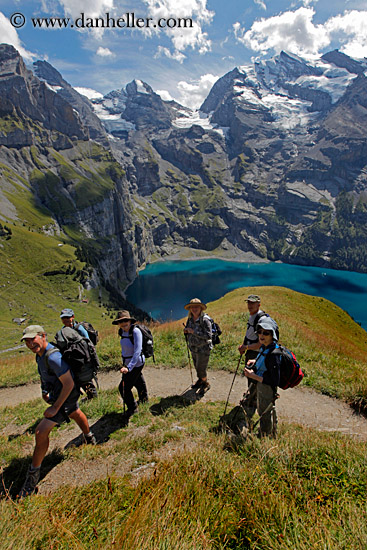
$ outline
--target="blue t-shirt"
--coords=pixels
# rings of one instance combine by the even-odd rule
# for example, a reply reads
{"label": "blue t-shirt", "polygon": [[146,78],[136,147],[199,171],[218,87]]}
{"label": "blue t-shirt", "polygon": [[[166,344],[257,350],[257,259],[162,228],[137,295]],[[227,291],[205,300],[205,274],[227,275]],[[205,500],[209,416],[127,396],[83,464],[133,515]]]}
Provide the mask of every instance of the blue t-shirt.
{"label": "blue t-shirt", "polygon": [[265,348],[261,347],[255,363],[256,369],[256,374],[259,376],[263,377],[264,374],[267,369],[267,367],[265,363],[266,355],[271,351],[274,349],[279,347],[278,344],[274,344],[276,345],[270,345],[269,347]]}
{"label": "blue t-shirt", "polygon": [[49,368],[47,365],[45,356],[47,350],[55,348],[52,344],[48,343],[45,352],[41,357],[37,355],[36,360],[41,381],[41,387],[43,391],[47,391],[50,395],[51,401],[55,401],[61,392],[62,384],[58,378],[70,370],[69,365],[64,361],[60,352],[56,351],[49,355],[48,362]]}
{"label": "blue t-shirt", "polygon": [[142,345],[143,339],[141,331],[136,327],[133,330],[133,335],[134,345],[131,341],[129,332],[125,332],[121,330],[119,333],[121,338],[120,342],[121,346],[121,352],[123,363],[128,369],[130,371],[135,367],[143,366],[145,362],[145,358],[142,352]]}

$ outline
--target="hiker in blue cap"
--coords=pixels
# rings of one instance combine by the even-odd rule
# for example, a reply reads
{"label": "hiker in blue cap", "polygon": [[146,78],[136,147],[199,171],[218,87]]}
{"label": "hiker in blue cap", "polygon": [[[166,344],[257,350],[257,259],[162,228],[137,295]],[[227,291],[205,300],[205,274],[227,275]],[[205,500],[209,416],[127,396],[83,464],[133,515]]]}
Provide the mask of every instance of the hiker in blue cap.
{"label": "hiker in blue cap", "polygon": [[37,366],[41,381],[42,397],[49,405],[44,412],[44,417],[37,426],[35,432],[36,445],[33,453],[32,462],[27,473],[27,477],[19,494],[20,499],[34,493],[40,478],[40,467],[49,447],[49,435],[54,427],[61,424],[65,421],[69,422],[69,417],[75,421],[82,431],[86,443],[96,445],[96,438],[90,430],[87,418],[83,412],[79,409],[78,400],[80,393],[79,389],[74,383],[73,377],[69,366],[62,357],[61,353],[51,344],[47,340],[47,336],[43,327],[39,325],[29,325],[23,332],[22,340],[26,343],[28,349],[36,355]]}
{"label": "hiker in blue cap", "polygon": [[[62,322],[64,326],[71,328],[75,330],[84,338],[90,340],[88,333],[81,323],[77,323],[75,320],[75,316],[74,311],[70,308],[64,308],[61,312],[60,317]],[[95,385],[92,380],[79,384],[85,393],[88,400],[97,397],[98,393]]]}
{"label": "hiker in blue cap", "polygon": [[266,435],[275,437],[276,433],[277,420],[275,408],[275,401],[277,397],[277,389],[280,379],[280,368],[281,356],[276,354],[271,353],[275,348],[279,347],[277,343],[279,337],[279,333],[277,323],[270,316],[264,316],[258,320],[256,328],[256,333],[259,339],[260,349],[256,359],[249,360],[244,370],[244,375],[248,378],[249,384],[247,392],[245,393],[241,404],[247,416],[248,427],[257,408],[260,419],[260,429],[258,435],[262,437]]}

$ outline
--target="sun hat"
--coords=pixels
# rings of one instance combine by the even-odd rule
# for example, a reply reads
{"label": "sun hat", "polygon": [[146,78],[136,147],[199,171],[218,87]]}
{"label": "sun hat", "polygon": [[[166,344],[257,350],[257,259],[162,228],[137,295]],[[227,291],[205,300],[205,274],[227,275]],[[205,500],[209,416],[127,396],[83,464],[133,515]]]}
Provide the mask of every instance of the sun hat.
{"label": "sun hat", "polygon": [[43,327],[39,325],[30,325],[24,329],[23,334],[21,341],[28,338],[31,339],[38,335],[39,334],[45,334],[45,331]]}
{"label": "sun hat", "polygon": [[256,331],[260,328],[271,331],[273,335],[273,339],[278,342],[279,332],[278,326],[275,320],[270,317],[266,316],[267,317],[263,316],[265,317],[260,318],[256,326]]}
{"label": "sun hat", "polygon": [[60,318],[67,317],[69,318],[74,316],[74,311],[70,308],[65,308],[61,311]]}
{"label": "sun hat", "polygon": [[129,311],[125,310],[118,311],[116,319],[113,321],[112,322],[113,325],[117,325],[119,322],[126,321],[130,321],[133,323],[137,322],[136,321],[136,319],[130,316],[130,315]]}
{"label": "sun hat", "polygon": [[244,301],[249,302],[261,302],[261,300],[259,296],[257,295],[251,294],[253,295],[249,295],[247,299]]}
{"label": "sun hat", "polygon": [[201,300],[197,298],[192,298],[189,303],[184,306],[185,309],[188,310],[193,306],[195,306],[199,305],[203,311],[204,310],[207,309],[207,305],[201,302]]}

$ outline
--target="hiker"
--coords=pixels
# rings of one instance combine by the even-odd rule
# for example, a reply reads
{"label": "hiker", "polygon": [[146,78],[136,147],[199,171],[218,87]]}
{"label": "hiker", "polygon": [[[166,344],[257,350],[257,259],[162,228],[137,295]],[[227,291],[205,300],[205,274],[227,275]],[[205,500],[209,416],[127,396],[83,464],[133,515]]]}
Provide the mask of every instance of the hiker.
{"label": "hiker", "polygon": [[[81,323],[77,323],[75,320],[75,316],[73,310],[69,308],[64,308],[61,312],[60,317],[62,322],[64,326],[71,328],[75,330],[84,338],[90,340],[88,333]],[[80,386],[84,391],[88,400],[98,396],[97,388],[92,380],[80,383]],[[97,383],[98,383],[96,374],[95,379]]]}
{"label": "hiker", "polygon": [[274,349],[279,347],[277,343],[278,337],[278,328],[276,323],[270,316],[264,316],[260,318],[256,327],[256,333],[259,339],[260,349],[256,359],[250,359],[247,363],[244,369],[244,374],[248,379],[249,383],[247,392],[244,394],[241,404],[246,415],[248,427],[257,408],[260,419],[260,425],[259,436],[270,435],[275,436],[277,421],[275,407],[275,401],[277,397],[277,389],[280,379],[280,367],[281,355],[271,353]]}
{"label": "hiker", "polygon": [[210,385],[207,379],[207,369],[211,350],[213,349],[212,338],[212,326],[210,320],[204,313],[207,308],[206,304],[202,303],[199,298],[193,298],[184,307],[189,313],[184,332],[188,346],[190,350],[191,354],[198,378],[196,382],[192,384],[192,388],[198,391],[199,394],[203,394],[210,389]]}
{"label": "hiker", "polygon": [[[36,354],[36,360],[41,382],[42,397],[49,406],[44,412],[44,417],[35,429],[35,438],[36,442],[31,465],[28,470],[26,479],[18,497],[22,498],[35,492],[40,476],[40,467],[49,447],[49,435],[52,429],[65,421],[69,422],[69,417],[74,420],[81,429],[86,443],[96,445],[96,439],[90,429],[86,415],[79,409],[78,400],[80,392],[74,383],[72,374],[68,364],[63,359],[61,353],[51,344],[47,340],[47,336],[43,327],[39,325],[31,325],[24,329],[21,341],[25,341],[29,350]],[[56,349],[48,355],[47,351]]]}
{"label": "hiker", "polygon": [[[145,362],[145,357],[142,350],[143,338],[142,333],[138,327],[134,327],[136,321],[126,309],[118,312],[116,319],[111,324],[119,326],[118,334],[120,338],[122,361],[123,365],[120,371],[122,374],[122,379],[119,385],[119,391],[124,403],[127,408],[124,412],[124,416],[126,421],[138,410],[138,404],[143,403],[148,401],[148,395],[146,383],[142,372]],[[135,401],[132,390],[134,386],[138,393],[138,403]]]}
{"label": "hiker", "polygon": [[251,294],[246,300],[249,313],[249,318],[247,324],[247,328],[243,343],[238,348],[241,355],[245,352],[245,364],[249,360],[256,358],[261,344],[255,330],[258,321],[265,313],[260,309],[261,301],[260,296]]}

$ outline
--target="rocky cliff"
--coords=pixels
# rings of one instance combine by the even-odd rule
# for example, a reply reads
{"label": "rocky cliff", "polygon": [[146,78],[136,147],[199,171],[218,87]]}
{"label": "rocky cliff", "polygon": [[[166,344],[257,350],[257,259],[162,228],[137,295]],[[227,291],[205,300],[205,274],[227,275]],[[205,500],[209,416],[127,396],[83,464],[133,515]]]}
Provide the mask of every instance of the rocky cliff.
{"label": "rocky cliff", "polygon": [[365,238],[367,215],[366,136],[367,90],[364,63],[334,51],[310,62],[285,52],[251,66],[237,67],[217,81],[199,111],[195,112],[174,102],[163,101],[149,85],[137,79],[97,100],[90,101],[76,92],[51,65],[45,62],[36,62],[33,73],[26,68],[14,48],[4,45],[0,49],[0,140],[2,205],[6,204],[4,189],[11,185],[10,170],[16,170],[31,187],[36,202],[49,210],[58,227],[78,246],[80,256],[96,268],[100,282],[121,293],[145,261],[194,249],[219,256],[247,252],[258,258],[365,271],[367,267]]}

